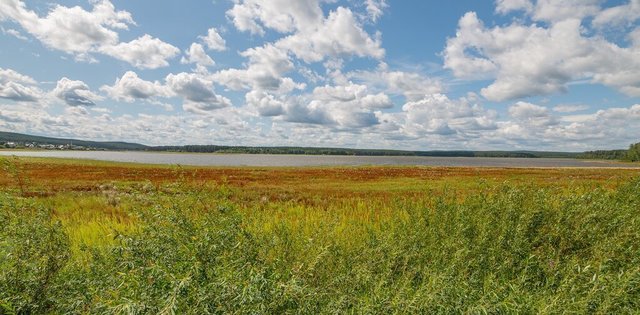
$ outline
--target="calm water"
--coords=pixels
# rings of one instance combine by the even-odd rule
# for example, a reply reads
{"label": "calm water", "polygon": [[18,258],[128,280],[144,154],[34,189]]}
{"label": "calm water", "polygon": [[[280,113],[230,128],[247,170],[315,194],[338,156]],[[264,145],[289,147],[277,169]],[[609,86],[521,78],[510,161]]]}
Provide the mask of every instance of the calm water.
{"label": "calm water", "polygon": [[527,158],[493,158],[447,157],[414,157],[380,156],[373,157],[363,156],[321,156],[299,155],[262,155],[240,154],[167,153],[151,152],[126,152],[104,151],[0,151],[0,155],[9,156],[13,155],[20,156],[70,158],[154,164],[163,164],[203,166],[320,166],[343,165],[409,165],[442,166],[493,167],[625,167],[640,168],[639,164],[568,159],[542,158],[533,159]]}

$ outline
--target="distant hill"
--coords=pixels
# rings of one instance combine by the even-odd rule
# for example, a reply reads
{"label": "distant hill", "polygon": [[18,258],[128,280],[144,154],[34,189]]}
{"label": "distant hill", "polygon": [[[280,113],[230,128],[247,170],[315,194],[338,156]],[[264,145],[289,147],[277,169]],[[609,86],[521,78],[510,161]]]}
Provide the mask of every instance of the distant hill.
{"label": "distant hill", "polygon": [[73,145],[96,149],[115,150],[145,150],[149,148],[148,146],[134,143],[120,142],[107,142],[87,141],[72,139],[64,139],[29,135],[10,132],[0,132],[0,143],[4,142],[27,143],[62,145],[72,144]]}
{"label": "distant hill", "polygon": [[445,157],[503,157],[526,158],[589,158],[610,159],[619,158],[622,150],[578,152],[515,151],[476,151],[466,150],[444,151],[421,151],[399,150],[369,149],[329,148],[307,147],[262,147],[240,146],[200,145],[168,146],[148,146],[136,143],[118,142],[107,142],[87,141],[72,139],[64,139],[36,136],[10,132],[0,132],[0,144],[7,142],[14,142],[20,144],[31,143],[61,145],[74,145],[92,149],[115,150],[148,151],[183,152],[206,153],[233,153],[256,154],[293,154],[316,155],[346,155],[369,156],[422,156]]}

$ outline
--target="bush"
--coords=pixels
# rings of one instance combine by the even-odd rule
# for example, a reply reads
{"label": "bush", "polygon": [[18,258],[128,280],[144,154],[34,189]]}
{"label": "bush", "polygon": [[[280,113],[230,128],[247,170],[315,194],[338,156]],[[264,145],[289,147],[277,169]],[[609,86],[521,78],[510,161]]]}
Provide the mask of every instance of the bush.
{"label": "bush", "polygon": [[59,295],[60,272],[65,266],[69,258],[69,241],[59,222],[53,222],[50,211],[3,195],[0,200],[0,235],[0,313],[43,313],[54,309],[67,302],[64,297]]}

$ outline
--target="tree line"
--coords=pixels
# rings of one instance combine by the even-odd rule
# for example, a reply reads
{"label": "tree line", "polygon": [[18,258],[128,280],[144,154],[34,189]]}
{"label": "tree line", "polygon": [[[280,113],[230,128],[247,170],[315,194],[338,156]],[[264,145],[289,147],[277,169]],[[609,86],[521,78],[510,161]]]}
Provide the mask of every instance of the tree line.
{"label": "tree line", "polygon": [[640,141],[639,143],[631,144],[628,150],[604,150],[588,151],[583,153],[578,156],[578,158],[589,159],[598,159],[615,160],[619,160],[635,162],[640,161]]}

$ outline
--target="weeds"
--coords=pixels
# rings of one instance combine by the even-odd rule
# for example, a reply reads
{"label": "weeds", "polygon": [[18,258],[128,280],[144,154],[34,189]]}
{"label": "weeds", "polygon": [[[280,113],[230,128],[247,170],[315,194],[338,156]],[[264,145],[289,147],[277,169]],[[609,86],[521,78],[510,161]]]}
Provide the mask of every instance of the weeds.
{"label": "weeds", "polygon": [[[299,193],[305,187],[287,190],[288,198],[266,201],[224,181],[218,184],[177,175],[178,181],[165,186],[146,184],[104,184],[100,190],[59,196],[55,200],[17,197],[10,193],[0,194],[0,295],[0,314],[24,313],[159,314],[189,314],[234,313],[240,314],[431,313],[576,313],[627,314],[640,312],[640,179],[630,180],[612,189],[576,185],[570,188],[532,184],[497,184],[487,181],[448,187],[432,187],[413,193],[370,197],[334,198],[329,195],[314,195],[315,202],[300,202],[310,197]],[[134,228],[107,229],[80,244],[78,229],[94,227],[96,221],[105,226],[121,224],[123,216]],[[66,204],[71,198],[77,209]]]}
{"label": "weeds", "polygon": [[27,196],[27,187],[29,183],[28,179],[23,174],[20,168],[20,160],[15,156],[11,158],[0,158],[0,166],[2,171],[10,177],[14,181],[15,185],[19,191],[21,196]]}

